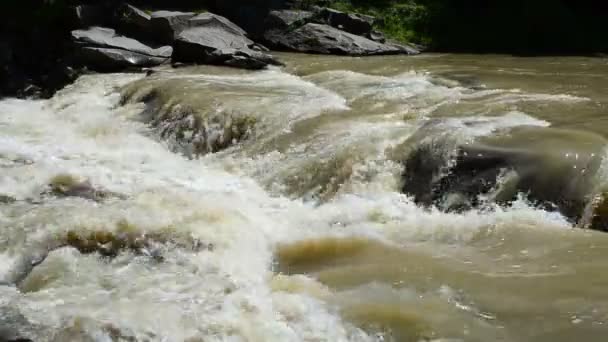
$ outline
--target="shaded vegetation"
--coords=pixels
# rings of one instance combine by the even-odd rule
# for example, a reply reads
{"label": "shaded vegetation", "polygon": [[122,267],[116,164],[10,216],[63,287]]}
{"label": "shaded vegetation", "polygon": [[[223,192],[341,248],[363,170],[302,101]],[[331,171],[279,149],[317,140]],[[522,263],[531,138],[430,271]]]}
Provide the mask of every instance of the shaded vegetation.
{"label": "shaded vegetation", "polygon": [[377,26],[392,38],[426,44],[434,49],[446,51],[496,52],[531,53],[583,53],[608,51],[608,39],[606,35],[605,20],[608,16],[608,4],[600,2],[587,0],[499,0],[492,1],[480,0],[324,0],[310,0],[302,2],[305,6],[316,5],[327,5],[340,9],[365,13],[377,16],[380,20]]}

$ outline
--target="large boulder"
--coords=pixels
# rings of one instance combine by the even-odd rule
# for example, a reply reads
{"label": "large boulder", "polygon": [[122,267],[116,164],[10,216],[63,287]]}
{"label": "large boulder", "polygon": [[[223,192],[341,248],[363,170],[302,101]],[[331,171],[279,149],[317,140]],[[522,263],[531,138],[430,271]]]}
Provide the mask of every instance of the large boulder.
{"label": "large boulder", "polygon": [[155,49],[143,44],[137,40],[118,35],[113,29],[98,27],[93,27],[86,30],[78,30],[72,31],[72,37],[77,47],[77,55],[81,63],[93,69],[104,70],[113,70],[122,69],[128,67],[147,67],[159,65],[168,61],[172,54],[172,49],[169,45]]}
{"label": "large boulder", "polygon": [[220,65],[225,65],[249,69],[260,69],[270,65],[280,65],[280,63],[271,56],[251,49],[253,42],[243,35],[236,34],[231,31],[215,25],[210,26],[194,27],[184,31],[179,35],[174,44],[174,48],[173,61],[177,62]]}
{"label": "large boulder", "polygon": [[226,17],[247,31],[251,37],[257,39],[262,37],[264,32],[263,22],[271,10],[280,9],[285,9],[291,7],[291,1],[287,0],[251,0],[247,1],[237,0],[215,0],[213,3],[213,10],[214,12]]}
{"label": "large boulder", "polygon": [[394,54],[415,53],[414,49],[409,50],[394,44],[384,44],[334,28],[328,25],[310,23],[292,30],[274,30],[266,32],[264,39],[272,46],[279,49],[293,51],[310,53],[329,54],[361,56],[368,55],[383,55]]}
{"label": "large boulder", "polygon": [[276,10],[269,13],[264,23],[265,28],[267,31],[274,30],[284,30],[299,24],[304,24],[310,19],[314,16],[314,13],[309,11],[293,10]]}
{"label": "large boulder", "polygon": [[353,13],[348,13],[328,8],[320,8],[315,15],[315,20],[319,23],[326,24],[344,31],[357,35],[369,37],[372,34],[375,18],[371,16]]}
{"label": "large boulder", "polygon": [[119,31],[141,40],[150,40],[153,35],[151,29],[151,16],[142,10],[129,4],[123,4],[114,12],[114,25]]}
{"label": "large boulder", "polygon": [[172,44],[182,31],[189,27],[190,23],[190,19],[194,17],[196,13],[188,12],[164,11],[157,11],[152,13],[151,14],[150,29],[154,36],[154,40],[164,44]]}
{"label": "large boulder", "polygon": [[246,36],[247,34],[243,29],[226,18],[212,13],[206,12],[197,15],[189,19],[188,26],[191,27],[199,27],[203,26],[208,27],[216,27],[240,36]]}

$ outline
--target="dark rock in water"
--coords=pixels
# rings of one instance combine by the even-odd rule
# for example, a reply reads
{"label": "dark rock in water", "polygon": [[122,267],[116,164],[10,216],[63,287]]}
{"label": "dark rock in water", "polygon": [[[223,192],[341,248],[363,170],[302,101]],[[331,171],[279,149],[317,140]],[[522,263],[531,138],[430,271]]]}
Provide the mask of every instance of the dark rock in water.
{"label": "dark rock in water", "polygon": [[14,198],[14,197],[2,194],[0,194],[0,204],[8,204],[16,202],[16,198]]}
{"label": "dark rock in water", "polygon": [[314,15],[314,21],[321,24],[326,24],[333,27],[356,35],[365,36],[369,36],[373,29],[375,18],[371,16],[359,14],[342,12],[340,11],[328,8],[322,8]]}
{"label": "dark rock in water", "polygon": [[174,152],[183,154],[189,158],[195,158],[206,154],[220,151],[245,141],[250,138],[255,136],[255,128],[258,121],[257,117],[248,113],[222,110],[215,110],[198,106],[190,101],[190,96],[182,97],[182,92],[176,94],[173,89],[180,89],[183,83],[167,82],[155,79],[150,82],[144,79],[123,88],[121,104],[143,102],[146,108],[141,114],[142,119],[155,129],[160,139],[166,142],[169,148]]}
{"label": "dark rock in water", "polygon": [[[602,160],[600,150],[605,144],[603,138],[586,133],[548,128],[520,128],[502,136],[487,137],[471,143],[463,143],[443,138],[424,143],[410,153],[405,162],[405,168],[403,192],[413,196],[416,203],[428,206],[435,206],[446,211],[462,211],[493,203],[506,204],[516,199],[518,195],[524,196],[535,205],[549,211],[558,211],[574,222],[579,222],[583,217],[595,187],[595,176]],[[604,224],[597,223],[590,226],[598,227]],[[606,218],[600,214],[600,220]]]}
{"label": "dark rock in water", "polygon": [[129,67],[145,67],[159,65],[168,61],[172,53],[172,48],[167,46],[155,49],[145,45],[136,40],[115,34],[114,29],[94,27],[87,30],[78,30],[72,31],[72,37],[77,46],[77,56],[80,62],[91,68],[101,70],[117,70]]}
{"label": "dark rock in water", "polygon": [[45,194],[61,197],[78,197],[99,202],[112,197],[122,198],[122,195],[105,190],[97,189],[87,180],[81,180],[69,174],[61,174],[52,178],[49,185],[49,189]]}
{"label": "dark rock in water", "polygon": [[309,11],[289,10],[279,10],[275,11],[271,11],[268,15],[264,23],[265,29],[268,30],[283,30],[299,24],[305,24],[307,20],[313,17],[314,13]]}
{"label": "dark rock in water", "polygon": [[406,53],[403,49],[397,46],[378,43],[363,37],[351,34],[326,25],[310,23],[291,31],[270,31],[265,34],[265,39],[277,48],[301,52],[325,54],[350,55],[356,56],[371,55],[382,55]]}
{"label": "dark rock in water", "polygon": [[189,12],[161,11],[157,11],[150,14],[151,19],[150,23],[151,29],[154,35],[152,39],[164,44],[172,44],[182,31],[189,27],[189,20],[195,16],[195,13]]}
{"label": "dark rock in water", "polygon": [[251,49],[253,42],[243,35],[235,34],[232,30],[228,30],[214,24],[210,26],[196,27],[188,29],[181,33],[175,42],[174,48],[173,61],[178,62],[222,65],[226,65],[250,69],[260,69],[270,65],[280,65],[280,63],[271,56]]}

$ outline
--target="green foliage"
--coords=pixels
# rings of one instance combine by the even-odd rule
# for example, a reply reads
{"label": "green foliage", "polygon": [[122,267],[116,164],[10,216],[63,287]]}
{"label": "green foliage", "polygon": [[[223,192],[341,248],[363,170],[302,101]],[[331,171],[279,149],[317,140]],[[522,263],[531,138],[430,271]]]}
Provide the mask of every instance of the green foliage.
{"label": "green foliage", "polygon": [[605,20],[608,16],[608,5],[589,0],[400,0],[306,0],[305,4],[328,6],[341,10],[357,12],[373,15],[380,19],[377,28],[384,32],[388,37],[399,40],[425,44],[436,50],[483,52],[540,53],[576,53],[608,51],[608,41],[606,37]]}

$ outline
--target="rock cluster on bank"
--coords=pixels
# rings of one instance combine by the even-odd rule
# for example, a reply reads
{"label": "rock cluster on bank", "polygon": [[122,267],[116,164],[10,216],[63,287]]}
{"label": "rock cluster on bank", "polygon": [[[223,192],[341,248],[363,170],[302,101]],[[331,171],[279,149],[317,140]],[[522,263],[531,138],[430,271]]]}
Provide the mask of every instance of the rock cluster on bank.
{"label": "rock cluster on bank", "polygon": [[362,56],[367,55],[413,54],[419,54],[418,50],[410,46],[388,42],[382,33],[373,29],[376,18],[369,16],[342,12],[326,8],[317,8],[312,11],[281,10],[270,12],[265,21],[265,26],[263,38],[268,45],[276,49],[299,52],[312,53]]}
{"label": "rock cluster on bank", "polygon": [[280,61],[270,55],[264,45],[279,50],[309,53],[347,55],[410,54],[419,52],[412,47],[388,42],[380,32],[374,31],[374,17],[342,12],[326,8],[316,8],[310,11],[289,10],[287,5],[270,4],[258,11],[249,11],[260,7],[237,1],[218,2],[213,10],[234,19],[236,23],[221,15],[205,12],[159,10],[148,12],[119,0],[102,2],[74,2],[81,4],[68,6],[57,4],[59,15],[54,21],[29,25],[24,24],[27,19],[33,19],[33,14],[48,5],[20,9],[19,19],[12,24],[2,24],[4,33],[0,33],[0,96],[47,97],[73,81],[84,71],[111,72],[152,67],[167,63],[190,63],[219,65],[249,69],[261,69],[271,65],[281,65]]}

